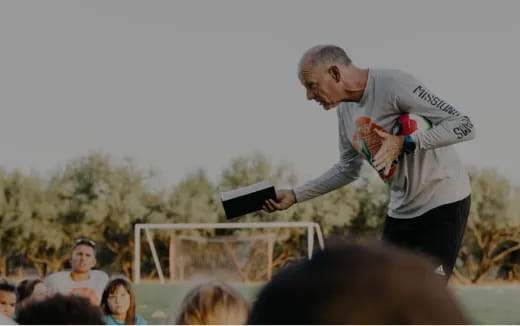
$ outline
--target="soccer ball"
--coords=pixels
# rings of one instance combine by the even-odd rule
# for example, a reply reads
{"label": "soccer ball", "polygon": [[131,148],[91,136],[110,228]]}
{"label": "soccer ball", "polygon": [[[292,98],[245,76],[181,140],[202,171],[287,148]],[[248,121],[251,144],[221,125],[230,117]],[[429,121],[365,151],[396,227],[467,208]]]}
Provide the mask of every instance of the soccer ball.
{"label": "soccer ball", "polygon": [[[404,114],[400,115],[395,124],[391,130],[391,134],[396,135],[400,135],[407,136],[412,134],[417,131],[425,131],[432,128],[432,123],[427,119],[421,116],[415,114],[409,113]],[[391,177],[395,172],[399,163],[399,158],[396,158],[392,163],[392,165],[388,175],[384,175],[384,170],[378,172],[382,179],[385,180]]]}
{"label": "soccer ball", "polygon": [[427,119],[423,117],[416,114],[410,113],[405,113],[399,117],[397,121],[391,131],[392,135],[402,135],[406,136],[411,134],[417,131],[424,131],[432,128],[432,123]]}

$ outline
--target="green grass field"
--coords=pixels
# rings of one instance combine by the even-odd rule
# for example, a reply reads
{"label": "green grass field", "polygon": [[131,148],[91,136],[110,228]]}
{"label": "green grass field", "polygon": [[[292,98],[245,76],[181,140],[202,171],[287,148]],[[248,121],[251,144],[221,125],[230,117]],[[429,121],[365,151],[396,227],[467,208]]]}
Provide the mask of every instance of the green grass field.
{"label": "green grass field", "polygon": [[[520,303],[520,285],[504,285],[502,286],[463,286],[451,288],[469,317],[474,324],[520,324],[520,310],[518,307]],[[171,318],[175,316],[180,303],[186,293],[194,284],[185,283],[160,285],[158,284],[143,284],[135,286],[136,293],[138,300],[138,304],[137,311],[151,324],[161,324],[168,323]],[[232,284],[242,295],[251,302],[261,288],[262,284]]]}

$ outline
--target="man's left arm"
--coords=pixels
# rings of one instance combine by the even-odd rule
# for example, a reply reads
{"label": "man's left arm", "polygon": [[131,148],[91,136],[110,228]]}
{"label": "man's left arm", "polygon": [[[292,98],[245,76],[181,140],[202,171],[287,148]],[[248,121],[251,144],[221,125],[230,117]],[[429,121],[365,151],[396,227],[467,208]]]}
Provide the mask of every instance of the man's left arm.
{"label": "man's left arm", "polygon": [[417,149],[431,149],[449,145],[470,140],[475,137],[475,128],[470,118],[451,105],[434,94],[429,90],[419,81],[407,73],[402,72],[393,82],[394,97],[397,107],[403,112],[407,112],[419,115],[433,122],[430,130],[414,132],[411,136],[416,145]]}

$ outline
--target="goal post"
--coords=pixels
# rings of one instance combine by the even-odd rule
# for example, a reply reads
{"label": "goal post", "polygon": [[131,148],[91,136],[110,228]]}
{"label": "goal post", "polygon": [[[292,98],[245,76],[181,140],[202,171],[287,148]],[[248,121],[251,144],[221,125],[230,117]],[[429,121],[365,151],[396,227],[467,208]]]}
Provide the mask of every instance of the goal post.
{"label": "goal post", "polygon": [[139,284],[141,280],[141,238],[143,231],[150,248],[154,264],[161,284],[165,284],[165,279],[155,245],[152,238],[152,230],[192,230],[215,229],[269,229],[292,228],[304,228],[307,232],[307,242],[308,258],[311,259],[314,248],[314,240],[316,235],[320,249],[324,248],[323,236],[319,224],[312,222],[254,222],[252,223],[183,223],[161,224],[152,224],[144,223],[135,225],[134,236],[134,283]]}

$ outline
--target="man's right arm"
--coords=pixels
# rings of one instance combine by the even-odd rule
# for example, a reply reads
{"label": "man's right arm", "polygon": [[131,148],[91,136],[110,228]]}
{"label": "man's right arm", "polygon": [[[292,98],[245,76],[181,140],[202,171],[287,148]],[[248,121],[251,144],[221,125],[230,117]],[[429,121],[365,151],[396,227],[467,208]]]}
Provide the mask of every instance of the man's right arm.
{"label": "man's right arm", "polygon": [[293,189],[297,202],[302,202],[327,193],[355,181],[359,176],[363,160],[359,154],[352,145],[347,136],[347,131],[343,122],[341,113],[338,111],[339,150],[340,154],[339,162],[320,176],[319,177],[309,181],[304,184]]}
{"label": "man's right arm", "polygon": [[327,193],[346,185],[358,179],[363,161],[357,152],[350,143],[346,144],[340,138],[340,161],[320,176],[307,182],[304,184],[293,189],[297,202],[302,202]]}
{"label": "man's right arm", "polygon": [[297,202],[302,202],[327,193],[355,181],[359,176],[363,160],[357,151],[356,151],[347,137],[347,133],[340,115],[338,111],[339,133],[339,139],[340,161],[320,176],[301,185],[292,189],[282,189],[277,191],[277,195],[278,203],[270,199],[265,202],[263,209],[268,212],[287,209]]}
{"label": "man's right arm", "polygon": [[311,199],[339,188],[356,180],[359,176],[363,160],[353,148],[352,149],[343,151],[339,162],[319,177],[309,181],[304,184],[293,189],[285,189],[277,190],[277,195],[278,203],[269,198],[264,204],[263,209],[268,212],[272,212],[278,210],[284,210],[296,203]]}

